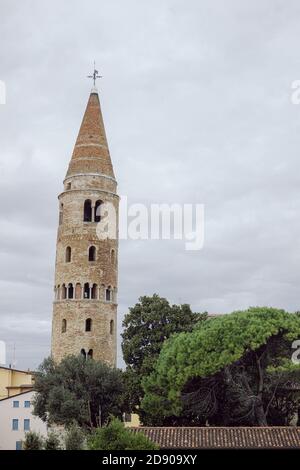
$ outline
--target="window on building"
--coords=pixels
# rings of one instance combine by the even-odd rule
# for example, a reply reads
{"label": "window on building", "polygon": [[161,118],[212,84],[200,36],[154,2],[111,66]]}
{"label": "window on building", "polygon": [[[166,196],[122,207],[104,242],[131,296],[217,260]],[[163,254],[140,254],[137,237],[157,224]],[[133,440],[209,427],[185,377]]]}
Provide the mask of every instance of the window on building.
{"label": "window on building", "polygon": [[115,250],[111,250],[111,263],[114,267],[115,263]]}
{"label": "window on building", "polygon": [[74,297],[74,289],[73,284],[70,283],[68,286],[68,299],[73,299]]}
{"label": "window on building", "polygon": [[84,286],[84,299],[89,299],[90,297],[90,288],[89,283],[85,283]]}
{"label": "window on building", "polygon": [[89,262],[97,261],[96,260],[96,248],[95,246],[91,246],[89,249]]}
{"label": "window on building", "polygon": [[66,186],[66,190],[71,190],[71,183],[67,183]]}
{"label": "window on building", "polygon": [[64,333],[66,332],[67,328],[67,320],[65,319],[62,320],[62,325],[61,332]]}
{"label": "window on building", "polygon": [[22,450],[22,441],[16,441],[16,450]]}
{"label": "window on building", "polygon": [[55,292],[56,296],[55,294],[55,299],[58,300],[60,299],[60,285],[58,285]]}
{"label": "window on building", "polygon": [[67,289],[64,283],[62,286],[62,292],[61,290],[62,297],[61,295],[62,300],[65,300],[67,296]]}
{"label": "window on building", "polygon": [[93,357],[93,349],[90,349],[88,353],[88,358],[92,359]]}
{"label": "window on building", "polygon": [[69,245],[66,249],[65,259],[66,263],[67,263],[71,262],[72,254],[71,246],[70,248]]}
{"label": "window on building", "polygon": [[112,289],[108,288],[106,290],[106,301],[111,301],[111,290]]}
{"label": "window on building", "polygon": [[90,332],[91,330],[92,324],[92,320],[93,319],[90,318],[86,319],[85,326],[85,330],[86,332]]}
{"label": "window on building", "polygon": [[24,419],[24,431],[30,431],[30,419]]}
{"label": "window on building", "polygon": [[26,408],[30,408],[31,404],[31,402],[29,401],[24,401],[24,407]]}
{"label": "window on building", "polygon": [[91,200],[86,200],[84,204],[84,222],[91,222],[92,220],[92,204]]}
{"label": "window on building", "polygon": [[93,284],[93,286],[91,292],[91,298],[93,299],[97,299],[98,295],[97,297],[97,284]]}
{"label": "window on building", "polygon": [[132,419],[131,414],[127,413],[124,413],[124,422],[129,423],[133,422],[132,421]]}
{"label": "window on building", "polygon": [[62,203],[60,204],[59,217],[59,224],[60,226],[63,222],[63,211],[64,207]]}
{"label": "window on building", "polygon": [[15,408],[19,408],[19,401],[13,401],[13,407]]}
{"label": "window on building", "polygon": [[85,358],[86,358],[86,354],[85,349],[81,349],[81,355]]}
{"label": "window on building", "polygon": [[112,335],[114,332],[114,322],[112,319],[110,322],[110,334]]}
{"label": "window on building", "polygon": [[12,430],[17,431],[19,426],[19,420],[17,419],[13,419],[12,422]]}
{"label": "window on building", "polygon": [[101,218],[101,206],[102,202],[103,201],[99,200],[97,201],[96,202],[95,207],[95,211],[94,218],[95,222],[100,222]]}
{"label": "window on building", "polygon": [[81,299],[82,297],[82,291],[81,284],[79,283],[76,284],[75,293],[75,298],[77,299]]}

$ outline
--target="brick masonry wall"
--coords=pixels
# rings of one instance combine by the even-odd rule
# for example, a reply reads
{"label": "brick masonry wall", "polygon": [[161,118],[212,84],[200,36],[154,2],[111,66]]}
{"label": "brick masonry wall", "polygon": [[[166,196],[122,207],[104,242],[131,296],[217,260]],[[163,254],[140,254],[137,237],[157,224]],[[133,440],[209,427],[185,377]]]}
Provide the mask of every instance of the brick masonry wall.
{"label": "brick masonry wall", "polygon": [[[52,336],[52,355],[55,361],[60,361],[64,356],[72,354],[78,355],[83,348],[86,352],[92,349],[94,359],[103,361],[111,365],[116,365],[117,298],[118,268],[118,240],[99,240],[96,233],[97,222],[84,222],[83,218],[84,210],[84,202],[88,199],[92,201],[92,206],[98,200],[111,202],[115,209],[118,221],[119,198],[116,193],[116,183],[113,177],[108,177],[92,174],[79,174],[67,176],[65,183],[65,190],[59,197],[59,206],[62,213],[62,221],[58,228],[55,281],[55,297],[53,313]],[[82,299],[82,289],[85,283],[97,285],[97,299]],[[62,290],[63,285],[67,286],[70,282],[74,288],[74,299],[63,299]],[[96,261],[89,261],[88,252],[90,246],[96,246]],[[112,290],[112,301],[106,301],[106,290],[109,286]],[[85,331],[85,322],[90,317],[92,321],[91,331]],[[66,262],[66,247],[71,247],[71,262]],[[66,320],[66,332],[62,331],[62,321]],[[112,249],[115,255],[112,258]]]}

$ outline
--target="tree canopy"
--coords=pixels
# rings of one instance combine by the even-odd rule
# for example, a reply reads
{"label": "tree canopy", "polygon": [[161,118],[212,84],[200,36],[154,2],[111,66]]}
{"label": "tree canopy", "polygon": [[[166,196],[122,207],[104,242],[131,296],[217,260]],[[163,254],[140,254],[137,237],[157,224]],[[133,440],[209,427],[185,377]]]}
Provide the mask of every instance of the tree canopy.
{"label": "tree canopy", "polygon": [[76,422],[79,426],[89,428],[103,425],[110,414],[120,416],[123,385],[122,372],[103,363],[81,357],[67,356],[58,365],[50,358],[44,360],[36,375],[35,384],[36,396],[34,402],[34,414],[51,424],[52,423],[67,425]]}
{"label": "tree canopy", "polygon": [[206,318],[206,314],[193,313],[189,305],[172,305],[165,299],[155,294],[152,296],[144,296],[140,298],[138,303],[130,309],[123,322],[122,347],[124,359],[127,366],[125,374],[127,401],[131,409],[140,413],[139,407],[141,399],[144,393],[141,384],[142,379],[150,374],[153,370],[153,368],[165,340],[175,333],[191,331],[196,323]]}
{"label": "tree canopy", "polygon": [[[251,308],[246,311],[240,311],[207,320],[199,324],[190,332],[176,334],[165,342],[151,375],[143,380],[145,396],[141,404],[145,412],[159,416],[180,415],[184,408],[184,398],[188,397],[198,404],[204,418],[216,412],[216,404],[219,400],[223,409],[231,405],[231,413],[237,409],[242,417],[253,415],[253,424],[266,424],[266,413],[270,410],[271,398],[275,398],[274,387],[278,388],[279,378],[272,388],[272,378],[280,371],[280,381],[285,373],[291,373],[291,341],[300,338],[300,316],[271,308]],[[266,406],[263,400],[269,392],[270,398]],[[294,374],[298,373],[299,367],[294,366]]]}

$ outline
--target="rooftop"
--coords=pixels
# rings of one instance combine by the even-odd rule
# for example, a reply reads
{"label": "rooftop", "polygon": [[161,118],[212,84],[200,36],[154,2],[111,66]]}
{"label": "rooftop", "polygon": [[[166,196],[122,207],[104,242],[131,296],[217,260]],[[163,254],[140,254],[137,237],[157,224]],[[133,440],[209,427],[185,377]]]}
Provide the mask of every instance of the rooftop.
{"label": "rooftop", "polygon": [[254,449],[277,449],[296,448],[300,449],[300,427],[141,427],[130,429],[134,432],[143,432],[149,439],[158,444],[160,448],[169,449],[197,449],[201,448],[206,449],[243,449],[247,448]]}

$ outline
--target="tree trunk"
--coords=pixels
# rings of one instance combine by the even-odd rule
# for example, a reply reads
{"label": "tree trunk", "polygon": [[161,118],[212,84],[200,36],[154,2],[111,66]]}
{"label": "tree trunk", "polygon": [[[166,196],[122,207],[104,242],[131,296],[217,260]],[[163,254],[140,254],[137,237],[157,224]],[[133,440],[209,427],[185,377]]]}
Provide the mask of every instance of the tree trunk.
{"label": "tree trunk", "polygon": [[263,404],[260,398],[258,396],[258,400],[256,405],[255,406],[255,414],[257,421],[257,425],[260,426],[266,426],[268,425],[267,422],[263,406]]}
{"label": "tree trunk", "polygon": [[256,353],[255,355],[258,372],[258,385],[257,400],[255,406],[255,413],[257,421],[258,426],[267,426],[267,421],[265,412],[263,406],[263,384],[264,386],[263,377],[263,370],[261,366],[260,358]]}

